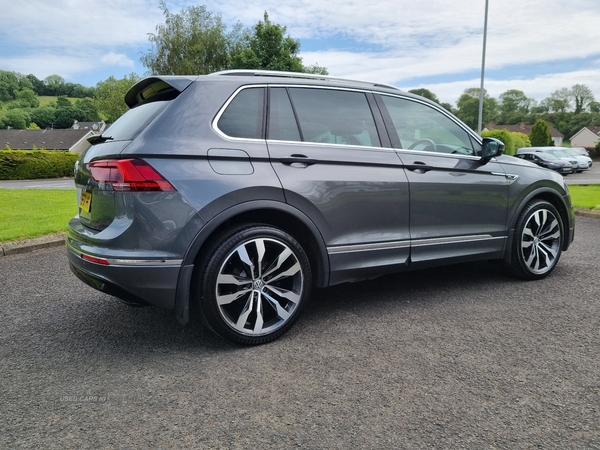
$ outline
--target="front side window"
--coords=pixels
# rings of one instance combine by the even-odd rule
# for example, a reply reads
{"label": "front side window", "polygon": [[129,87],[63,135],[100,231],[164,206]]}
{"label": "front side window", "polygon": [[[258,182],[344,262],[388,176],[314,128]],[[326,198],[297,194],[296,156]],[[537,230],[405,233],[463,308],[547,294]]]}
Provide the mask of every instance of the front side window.
{"label": "front side window", "polygon": [[477,155],[480,151],[480,146],[472,140],[467,131],[441,112],[425,104],[410,100],[391,96],[382,96],[382,99],[389,114],[400,141],[401,148],[405,149],[471,155]]}
{"label": "front side window", "polygon": [[298,122],[301,141],[307,142],[380,147],[381,145],[371,110],[365,94],[361,92],[347,91],[328,89],[302,88],[289,88],[288,90]]}

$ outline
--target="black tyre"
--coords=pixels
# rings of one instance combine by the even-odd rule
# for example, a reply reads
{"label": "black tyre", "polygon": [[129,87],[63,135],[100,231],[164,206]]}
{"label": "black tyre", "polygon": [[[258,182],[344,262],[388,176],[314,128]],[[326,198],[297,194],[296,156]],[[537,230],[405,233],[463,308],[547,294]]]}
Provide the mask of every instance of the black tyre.
{"label": "black tyre", "polygon": [[204,321],[214,332],[223,337],[244,344],[262,344],[278,338],[291,328],[296,321],[310,294],[312,279],[309,261],[304,251],[297,241],[288,234],[270,226],[254,224],[235,228],[214,242],[196,279],[200,312]]}
{"label": "black tyre", "polygon": [[512,251],[512,260],[508,271],[513,275],[520,278],[532,280],[544,278],[552,271],[558,262],[562,252],[563,234],[563,228],[559,213],[553,205],[545,201],[539,200],[532,200],[522,211],[517,222]]}

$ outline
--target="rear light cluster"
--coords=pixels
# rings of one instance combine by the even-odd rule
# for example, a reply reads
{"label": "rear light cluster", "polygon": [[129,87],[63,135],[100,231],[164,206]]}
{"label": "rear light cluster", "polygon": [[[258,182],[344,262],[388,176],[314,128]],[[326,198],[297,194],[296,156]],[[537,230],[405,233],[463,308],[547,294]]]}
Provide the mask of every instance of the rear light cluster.
{"label": "rear light cluster", "polygon": [[126,192],[151,191],[175,191],[174,187],[160,174],[151,166],[143,160],[135,159],[123,159],[119,160],[100,160],[89,163],[89,169],[92,179],[98,183],[111,186],[114,191]]}

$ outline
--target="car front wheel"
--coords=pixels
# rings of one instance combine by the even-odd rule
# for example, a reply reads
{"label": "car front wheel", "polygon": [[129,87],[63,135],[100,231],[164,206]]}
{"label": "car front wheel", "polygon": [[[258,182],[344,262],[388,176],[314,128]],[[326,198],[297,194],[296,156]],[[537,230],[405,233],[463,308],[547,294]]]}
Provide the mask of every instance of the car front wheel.
{"label": "car front wheel", "polygon": [[509,269],[511,274],[520,278],[532,280],[544,278],[554,269],[560,257],[563,239],[563,232],[560,216],[556,208],[548,202],[540,200],[534,200],[527,204],[521,213],[517,222],[512,251],[512,259]]}
{"label": "car front wheel", "polygon": [[293,237],[279,229],[264,225],[254,224],[233,229],[214,242],[196,281],[199,295],[199,309],[206,324],[221,337],[245,344],[262,344],[280,337],[294,324],[309,295],[312,282],[309,261],[303,249]]}

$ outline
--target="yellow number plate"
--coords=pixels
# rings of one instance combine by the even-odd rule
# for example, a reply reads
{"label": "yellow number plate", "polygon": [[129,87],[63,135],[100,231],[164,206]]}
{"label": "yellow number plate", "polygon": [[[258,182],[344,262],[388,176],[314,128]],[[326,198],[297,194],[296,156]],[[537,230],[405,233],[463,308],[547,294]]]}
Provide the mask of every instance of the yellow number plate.
{"label": "yellow number plate", "polygon": [[83,191],[81,194],[80,204],[79,205],[80,209],[88,213],[90,212],[91,208],[91,204],[92,196],[90,192]]}

